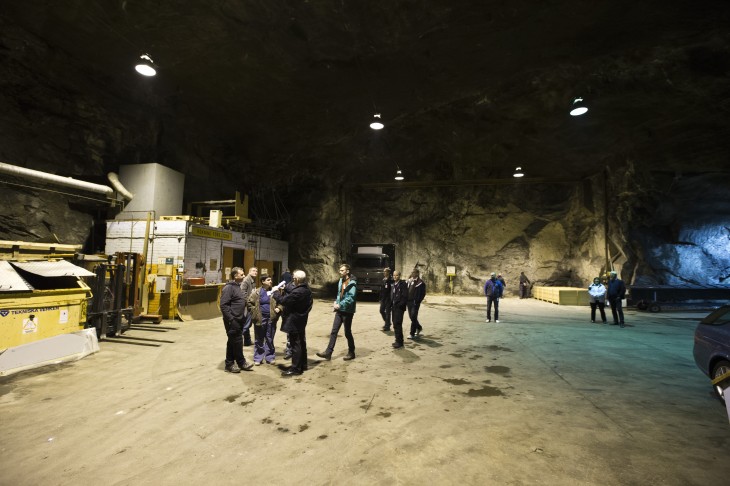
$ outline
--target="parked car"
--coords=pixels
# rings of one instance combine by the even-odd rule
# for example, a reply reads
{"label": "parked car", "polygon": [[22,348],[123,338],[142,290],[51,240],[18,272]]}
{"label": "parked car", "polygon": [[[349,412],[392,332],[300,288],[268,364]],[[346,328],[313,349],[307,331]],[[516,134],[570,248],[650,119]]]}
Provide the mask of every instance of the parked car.
{"label": "parked car", "polygon": [[[693,353],[695,362],[702,372],[706,374],[712,380],[730,371],[730,305],[724,305],[706,316],[698,325],[695,332]],[[716,394],[721,400],[725,399],[722,387],[717,384],[713,386]],[[730,398],[730,391],[728,391],[728,398]]]}

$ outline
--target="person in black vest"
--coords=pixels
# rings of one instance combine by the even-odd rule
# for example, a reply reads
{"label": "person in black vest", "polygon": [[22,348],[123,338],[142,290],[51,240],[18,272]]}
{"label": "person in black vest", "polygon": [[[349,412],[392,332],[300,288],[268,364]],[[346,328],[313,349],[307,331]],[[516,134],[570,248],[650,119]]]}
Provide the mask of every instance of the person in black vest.
{"label": "person in black vest", "polygon": [[421,303],[425,297],[426,293],[426,287],[425,282],[421,279],[419,270],[415,269],[411,272],[411,277],[408,281],[408,300],[407,304],[408,314],[411,321],[411,326],[409,339],[414,339],[419,336],[423,328],[418,320],[418,314]]}
{"label": "person in black vest", "polygon": [[254,367],[252,363],[246,363],[243,353],[243,340],[242,331],[245,320],[244,313],[246,301],[241,290],[240,285],[244,278],[243,269],[239,267],[235,267],[231,269],[231,280],[223,287],[219,304],[222,314],[227,337],[226,355],[225,362],[225,371],[232,373],[240,373],[241,370],[250,370]]}
{"label": "person in black vest", "polygon": [[384,321],[384,325],[382,330],[386,332],[390,330],[391,324],[391,288],[393,283],[393,279],[391,276],[391,272],[390,268],[384,268],[384,277],[381,283],[379,298],[380,306],[380,313]]}
{"label": "person in black vest", "polygon": [[625,327],[624,316],[622,308],[622,301],[625,297],[626,289],[624,282],[617,278],[617,271],[610,271],[610,279],[608,283],[607,296],[612,313],[613,319],[613,325],[620,325],[621,329]]}
{"label": "person in black vest", "polygon": [[395,334],[395,342],[391,345],[396,349],[404,347],[403,324],[404,314],[407,306],[408,292],[408,287],[406,282],[402,280],[400,271],[393,271],[393,283],[391,287],[391,311],[392,323]]}
{"label": "person in black vest", "polygon": [[306,282],[306,273],[297,269],[293,274],[293,286],[289,292],[280,296],[275,312],[279,313],[283,312],[283,321],[282,330],[288,334],[292,349],[292,363],[289,369],[282,372],[282,376],[287,377],[300,375],[308,368],[307,361],[306,332],[305,332],[309,314],[312,308],[313,302],[312,293]]}

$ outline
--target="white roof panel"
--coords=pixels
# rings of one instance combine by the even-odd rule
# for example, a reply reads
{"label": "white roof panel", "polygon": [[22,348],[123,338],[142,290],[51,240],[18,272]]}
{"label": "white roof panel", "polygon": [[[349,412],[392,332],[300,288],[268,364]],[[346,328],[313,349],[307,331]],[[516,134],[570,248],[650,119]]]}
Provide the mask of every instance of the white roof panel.
{"label": "white roof panel", "polygon": [[0,292],[7,292],[28,291],[33,290],[33,287],[28,284],[16,271],[9,263],[11,262],[0,260]]}
{"label": "white roof panel", "polygon": [[78,277],[95,276],[94,273],[64,260],[57,261],[40,261],[18,262],[11,262],[13,266],[33,274],[45,277],[51,277],[74,276]]}

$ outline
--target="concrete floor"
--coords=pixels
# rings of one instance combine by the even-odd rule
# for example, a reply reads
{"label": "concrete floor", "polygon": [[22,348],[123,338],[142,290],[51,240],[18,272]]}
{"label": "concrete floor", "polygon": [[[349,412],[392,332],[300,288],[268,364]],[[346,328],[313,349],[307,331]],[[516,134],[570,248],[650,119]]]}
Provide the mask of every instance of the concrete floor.
{"label": "concrete floor", "polygon": [[332,319],[329,301],[316,301],[308,329],[310,370],[301,377],[285,380],[276,366],[263,365],[239,375],[223,373],[225,338],[221,319],[190,322],[163,321],[166,332],[132,329],[125,336],[166,342],[138,341],[159,346],[101,342],[101,352],[74,363],[0,378],[0,413],[3,435],[0,450],[0,484],[294,484],[584,484],[687,485],[728,484],[730,476],[730,427],[724,407],[711,396],[709,380],[693,365],[692,337],[698,314],[627,312],[628,328],[590,324],[588,308],[562,307],[533,300],[503,299],[501,323],[484,323],[484,298],[429,296],[421,313],[425,336],[395,352],[390,345],[394,337],[383,334],[375,302],[359,302],[354,324],[358,359],[345,363],[346,342],[341,335],[332,362],[322,362],[313,354],[325,347]]}

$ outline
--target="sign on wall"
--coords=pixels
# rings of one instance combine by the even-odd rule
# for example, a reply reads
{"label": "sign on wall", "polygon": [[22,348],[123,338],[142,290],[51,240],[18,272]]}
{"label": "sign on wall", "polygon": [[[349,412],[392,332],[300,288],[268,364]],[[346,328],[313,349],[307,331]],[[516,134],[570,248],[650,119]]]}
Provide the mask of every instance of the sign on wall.
{"label": "sign on wall", "polygon": [[232,240],[232,233],[223,231],[215,230],[213,229],[193,226],[190,228],[190,232],[192,235],[205,237],[223,240],[230,241]]}

